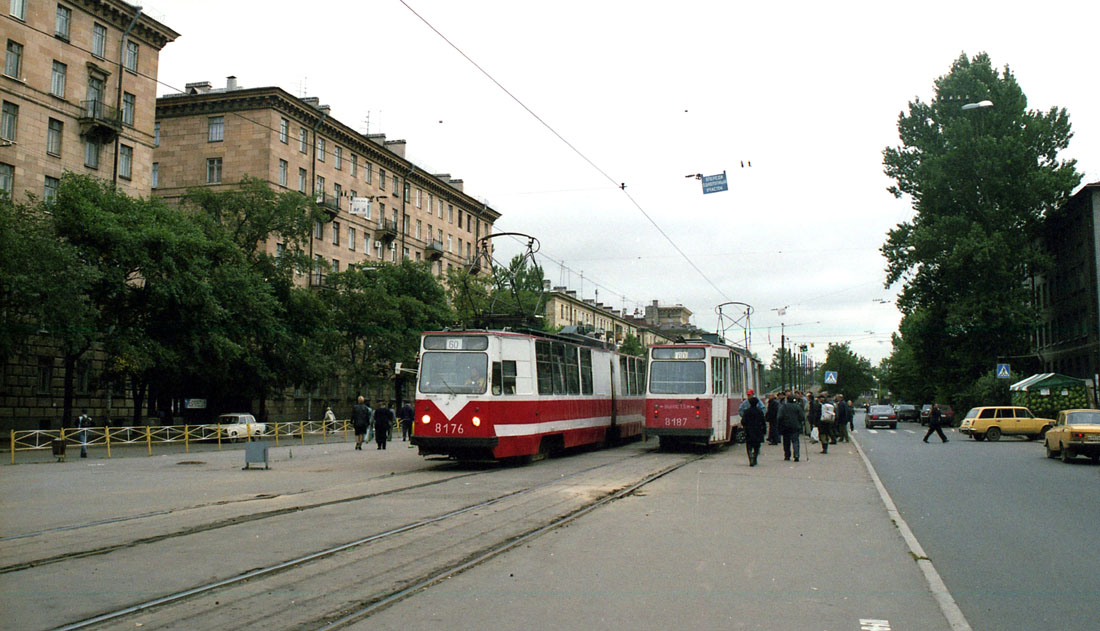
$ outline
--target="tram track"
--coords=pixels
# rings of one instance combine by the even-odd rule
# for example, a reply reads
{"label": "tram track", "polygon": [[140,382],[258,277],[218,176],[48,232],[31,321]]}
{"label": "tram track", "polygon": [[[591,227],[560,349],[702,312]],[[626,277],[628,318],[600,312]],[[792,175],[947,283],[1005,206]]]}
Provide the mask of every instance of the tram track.
{"label": "tram track", "polygon": [[[193,616],[214,613],[220,601],[247,602],[274,594],[303,594],[295,611],[304,607],[311,615],[278,616],[287,629],[336,629],[364,618],[439,581],[477,565],[617,499],[625,497],[645,485],[704,456],[692,456],[654,470],[647,462],[644,474],[577,504],[577,496],[590,492],[595,482],[584,477],[610,467],[629,468],[631,460],[654,455],[647,451],[592,466],[438,514],[432,515],[306,554],[106,612],[58,627],[65,630],[92,628],[132,628],[136,624],[154,628],[190,628],[185,621],[195,621]],[[453,531],[469,532],[470,541],[485,537],[485,545],[456,546],[445,562],[435,563],[436,552],[426,553],[419,548],[424,541],[446,540]],[[352,603],[312,587],[319,582],[344,584],[337,577],[354,571],[358,581],[372,585],[365,593],[356,593]],[[367,576],[361,575],[361,565],[376,568]],[[207,628],[216,628],[225,622],[215,619]],[[177,612],[160,614],[176,606],[183,611]],[[250,628],[246,621],[237,628]],[[413,534],[428,530],[434,532],[420,535]],[[522,499],[541,494],[539,499]]]}

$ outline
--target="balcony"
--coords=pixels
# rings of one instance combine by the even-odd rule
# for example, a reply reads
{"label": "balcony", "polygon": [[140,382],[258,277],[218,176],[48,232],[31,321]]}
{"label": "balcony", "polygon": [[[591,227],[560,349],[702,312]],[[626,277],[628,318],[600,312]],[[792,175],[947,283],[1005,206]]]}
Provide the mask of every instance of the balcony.
{"label": "balcony", "polygon": [[393,241],[398,235],[397,221],[391,220],[379,219],[379,227],[376,233],[376,237],[380,240],[386,243]]}
{"label": "balcony", "polygon": [[316,204],[334,216],[338,215],[339,211],[339,201],[336,197],[327,195],[326,193],[318,193],[315,198]]}
{"label": "balcony", "polygon": [[121,113],[117,108],[109,106],[101,100],[81,101],[82,113],[78,120],[81,136],[97,144],[105,144],[113,141],[118,136],[122,129]]}
{"label": "balcony", "polygon": [[436,261],[441,259],[444,255],[443,243],[440,241],[430,241],[425,248],[425,257],[430,261]]}

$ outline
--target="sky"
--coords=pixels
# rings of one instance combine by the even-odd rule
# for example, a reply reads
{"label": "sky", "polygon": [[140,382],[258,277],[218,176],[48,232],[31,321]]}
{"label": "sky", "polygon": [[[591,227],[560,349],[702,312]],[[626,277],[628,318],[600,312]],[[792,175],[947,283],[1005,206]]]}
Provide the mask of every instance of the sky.
{"label": "sky", "polygon": [[[1076,158],[1087,182],[1100,181],[1100,93],[1095,25],[1100,23],[1100,3],[1071,0],[1053,8],[1018,1],[772,2],[560,0],[552,3],[505,0],[315,0],[307,4],[278,0],[150,0],[143,10],[181,35],[160,52],[159,94],[181,91],[187,82],[208,81],[221,88],[230,74],[244,87],[276,86],[331,106],[333,117],[358,130],[407,141],[406,156],[425,170],[464,179],[464,190],[502,214],[494,230],[531,234],[541,243],[537,258],[550,282],[630,313],[652,302],[685,305],[700,328],[717,329],[716,304],[735,301],[752,305],[750,348],[768,363],[783,334],[822,362],[829,343],[844,343],[875,364],[889,353],[900,315],[893,303],[899,287],[884,288],[885,262],[879,251],[889,229],[913,217],[909,200],[892,197],[882,167],[882,149],[898,145],[897,119],[913,99],[931,100],[934,83],[960,55],[987,52],[998,69],[1008,64],[1034,109],[1067,108],[1075,135],[1063,157]],[[695,174],[712,175],[727,172],[729,191],[704,195]],[[503,236],[493,241],[498,261],[522,252],[526,243]],[[745,333],[733,327],[726,336],[741,341]]]}

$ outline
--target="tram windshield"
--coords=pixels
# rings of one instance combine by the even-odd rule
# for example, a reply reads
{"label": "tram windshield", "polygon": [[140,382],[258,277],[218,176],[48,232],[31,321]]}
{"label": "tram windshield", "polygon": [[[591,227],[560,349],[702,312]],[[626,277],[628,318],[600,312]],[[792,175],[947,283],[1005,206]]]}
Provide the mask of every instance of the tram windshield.
{"label": "tram windshield", "polygon": [[651,363],[650,370],[650,385],[649,392],[655,394],[704,394],[706,390],[706,364],[702,361],[656,361]]}
{"label": "tram windshield", "polygon": [[488,367],[487,353],[455,352],[427,352],[422,354],[419,370],[419,390],[423,393],[456,394],[483,394],[486,390]]}

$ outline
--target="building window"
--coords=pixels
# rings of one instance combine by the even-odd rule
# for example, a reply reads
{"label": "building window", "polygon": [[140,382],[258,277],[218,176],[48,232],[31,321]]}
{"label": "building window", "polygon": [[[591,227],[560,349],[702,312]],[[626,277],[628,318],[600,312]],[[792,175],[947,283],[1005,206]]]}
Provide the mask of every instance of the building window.
{"label": "building window", "polygon": [[444,217],[443,208],[444,204],[442,199],[441,198],[438,202],[438,218],[441,219]]}
{"label": "building window", "polygon": [[94,76],[89,76],[87,85],[86,100],[90,102],[86,114],[89,116],[98,116],[102,115],[101,105],[104,101],[104,84],[102,79]]}
{"label": "building window", "polygon": [[342,197],[342,188],[340,184],[336,183],[334,185],[334,203],[338,211],[339,210],[341,197]]}
{"label": "building window", "polygon": [[288,161],[280,159],[278,165],[278,182],[280,186],[286,187],[288,180]]}
{"label": "building window", "polygon": [[25,21],[25,0],[10,0],[10,15],[19,19]]}
{"label": "building window", "polygon": [[283,117],[280,121],[280,127],[279,138],[281,143],[288,144],[289,128],[289,121]]}
{"label": "building window", "polygon": [[340,244],[340,223],[335,221],[333,223],[332,238],[332,242],[335,246]]}
{"label": "building window", "polygon": [[324,138],[318,137],[316,141],[316,149],[317,159],[321,162],[325,162],[326,142]]}
{"label": "building window", "polygon": [[50,118],[48,124],[46,150],[48,154],[60,158],[62,143],[63,125],[62,121]]}
{"label": "building window", "polygon": [[55,24],[55,36],[68,41],[70,36],[70,30],[72,14],[71,9],[58,4],[57,8]]}
{"label": "building window", "polygon": [[416,224],[416,231],[415,235],[417,239],[421,239],[422,237],[422,221],[417,219]]}
{"label": "building window", "polygon": [[316,182],[315,191],[318,200],[323,200],[325,192],[325,178],[322,176],[316,176]]}
{"label": "building window", "polygon": [[305,128],[301,128],[299,134],[299,149],[301,153],[307,153],[308,149],[308,132]]}
{"label": "building window", "polygon": [[364,171],[365,183],[370,184],[372,183],[372,167],[369,162],[365,162],[364,167]]}
{"label": "building window", "polygon": [[132,176],[133,148],[126,145],[120,145],[119,166],[119,177],[126,179],[130,179]]}
{"label": "building window", "polygon": [[8,164],[0,163],[0,190],[6,195],[7,199],[11,199],[13,194],[14,182],[14,167]]}
{"label": "building window", "polygon": [[455,223],[454,222],[454,216],[453,207],[452,205],[448,205],[448,222],[451,224]]}
{"label": "building window", "polygon": [[324,231],[324,224],[320,221],[315,221],[314,228],[314,237],[319,240],[323,239]]}
{"label": "building window", "polygon": [[154,162],[152,165],[152,179],[151,188],[157,188],[159,184],[159,163]]}
{"label": "building window", "polygon": [[21,80],[20,76],[21,64],[23,52],[23,45],[12,40],[8,40],[7,47],[5,69],[5,74],[13,78]]}
{"label": "building window", "polygon": [[60,184],[60,179],[48,176],[45,176],[44,181],[44,186],[43,197],[45,201],[49,201],[57,197]]}
{"label": "building window", "polygon": [[51,89],[51,94],[64,99],[66,86],[67,68],[66,64],[54,60],[52,66]]}
{"label": "building window", "polygon": [[126,52],[124,66],[126,70],[136,73],[138,68],[138,43],[128,40],[127,39],[126,48]]}
{"label": "building window", "polygon": [[134,121],[136,98],[134,94],[128,93],[123,93],[122,123],[132,126],[134,125]]}
{"label": "building window", "polygon": [[353,178],[357,177],[357,156],[352,152],[350,162],[350,174]]}
{"label": "building window", "polygon": [[308,174],[305,168],[299,168],[298,185],[298,191],[301,193],[306,193],[307,184],[308,178]]}
{"label": "building window", "polygon": [[161,129],[161,125],[159,121],[154,123],[154,147],[160,147]]}
{"label": "building window", "polygon": [[449,253],[453,252],[453,235],[448,234],[447,237],[447,252]]}
{"label": "building window", "polygon": [[380,190],[384,192],[386,189],[386,175],[385,170],[381,169],[378,170],[379,174],[379,186]]}
{"label": "building window", "polygon": [[332,271],[335,273],[340,271],[340,263],[338,259],[334,258],[332,260]]}
{"label": "building window", "polygon": [[39,394],[50,394],[50,390],[52,385],[52,380],[53,358],[45,356],[38,356],[38,376],[36,386],[36,392]]}
{"label": "building window", "polygon": [[417,187],[415,197],[415,207],[419,209],[422,208],[422,190]]}
{"label": "building window", "polygon": [[208,118],[208,142],[221,142],[224,138],[224,117],[222,116]]}
{"label": "building window", "polygon": [[105,50],[107,35],[107,30],[105,26],[97,23],[93,25],[92,54],[100,58],[105,58]]}
{"label": "building window", "polygon": [[342,147],[335,145],[334,148],[334,168],[337,170],[342,170]]}
{"label": "building window", "polygon": [[207,184],[216,184],[221,182],[222,176],[222,158],[218,157],[219,158],[207,158]]}
{"label": "building window", "polygon": [[84,155],[85,166],[91,168],[96,169],[99,165],[100,145],[90,140],[85,140],[85,157]]}
{"label": "building window", "polygon": [[[398,176],[394,175],[392,177],[392,187],[391,191],[394,193],[398,193]],[[408,202],[409,196],[409,192],[407,182],[406,184],[404,194],[404,201]]]}
{"label": "building window", "polygon": [[348,247],[351,251],[356,249],[356,231],[354,227],[348,226]]}

